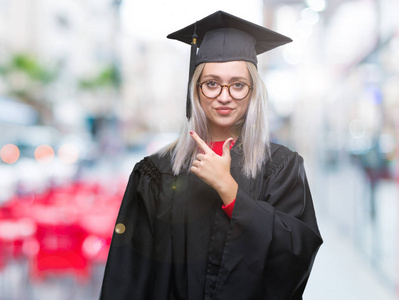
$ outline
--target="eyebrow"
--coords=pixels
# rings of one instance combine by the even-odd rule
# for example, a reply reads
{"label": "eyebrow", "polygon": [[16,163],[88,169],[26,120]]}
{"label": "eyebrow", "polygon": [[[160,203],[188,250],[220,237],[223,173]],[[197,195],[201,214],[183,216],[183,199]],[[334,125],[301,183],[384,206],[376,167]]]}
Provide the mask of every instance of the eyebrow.
{"label": "eyebrow", "polygon": [[[237,76],[235,76],[231,78],[230,77],[229,82],[241,81],[250,82],[251,82],[251,80],[245,77]],[[213,79],[217,80],[222,81],[221,77],[217,75],[209,74],[204,76],[201,78],[205,80],[208,79]]]}

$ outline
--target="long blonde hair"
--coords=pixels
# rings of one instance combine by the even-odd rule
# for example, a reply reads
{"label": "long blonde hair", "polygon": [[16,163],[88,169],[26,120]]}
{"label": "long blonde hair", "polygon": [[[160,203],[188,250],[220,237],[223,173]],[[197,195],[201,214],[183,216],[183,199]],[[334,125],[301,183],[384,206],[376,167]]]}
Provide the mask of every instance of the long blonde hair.
{"label": "long blonde hair", "polygon": [[[253,86],[246,115],[235,124],[234,131],[239,137],[240,144],[236,146],[242,147],[243,155],[243,160],[241,164],[244,175],[254,178],[270,155],[269,129],[267,117],[267,93],[266,88],[256,68],[252,63],[246,62],[252,81]],[[186,121],[180,135],[176,142],[161,151],[161,155],[165,155],[170,151],[172,155],[173,170],[175,175],[185,171],[189,171],[192,164],[198,151],[198,146],[188,133],[193,129],[208,145],[211,141],[211,134],[207,118],[200,104],[196,83],[197,83],[202,73],[205,63],[197,66],[192,78],[190,85],[190,95],[192,111],[190,120]]]}

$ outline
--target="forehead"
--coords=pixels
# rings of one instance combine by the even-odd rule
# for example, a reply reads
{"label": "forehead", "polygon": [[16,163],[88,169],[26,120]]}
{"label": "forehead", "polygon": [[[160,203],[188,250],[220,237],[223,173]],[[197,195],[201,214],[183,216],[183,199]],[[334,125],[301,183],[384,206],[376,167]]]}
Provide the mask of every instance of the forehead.
{"label": "forehead", "polygon": [[250,79],[250,75],[247,66],[246,62],[242,61],[232,61],[228,62],[218,62],[206,63],[202,72],[201,77],[209,76],[216,77],[223,79],[227,79],[239,77],[243,78]]}

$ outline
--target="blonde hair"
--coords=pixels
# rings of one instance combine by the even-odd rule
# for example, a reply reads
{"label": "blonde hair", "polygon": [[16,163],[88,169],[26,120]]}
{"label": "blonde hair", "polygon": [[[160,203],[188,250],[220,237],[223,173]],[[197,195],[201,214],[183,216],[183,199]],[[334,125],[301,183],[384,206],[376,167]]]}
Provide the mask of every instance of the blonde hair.
{"label": "blonde hair", "polygon": [[[242,148],[243,158],[241,162],[242,172],[248,177],[254,178],[265,162],[270,156],[269,129],[267,118],[267,93],[266,88],[254,64],[246,62],[248,70],[250,74],[253,86],[246,114],[235,125],[232,131],[239,136],[240,144],[235,145]],[[172,167],[175,175],[185,171],[189,171],[192,164],[198,151],[198,146],[188,133],[193,129],[203,140],[209,144],[211,143],[211,134],[207,118],[200,104],[196,83],[197,83],[202,73],[205,63],[197,66],[192,78],[190,85],[190,95],[192,111],[190,120],[185,123],[179,138],[173,144],[161,151],[161,155],[165,155],[170,151],[172,156]]]}

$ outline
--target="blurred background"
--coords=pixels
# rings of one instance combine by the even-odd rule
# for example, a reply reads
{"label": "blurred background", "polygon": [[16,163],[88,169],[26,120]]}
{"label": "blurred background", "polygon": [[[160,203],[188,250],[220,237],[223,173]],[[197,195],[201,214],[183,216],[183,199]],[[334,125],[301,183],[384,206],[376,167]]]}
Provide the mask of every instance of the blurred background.
{"label": "blurred background", "polygon": [[103,272],[114,224],[129,174],[137,161],[175,139],[185,119],[185,101],[188,72],[189,46],[166,39],[166,35],[220,9],[288,35],[294,42],[259,57],[259,70],[269,90],[270,121],[273,140],[288,146],[303,155],[324,242],[314,265],[304,300],[399,299],[398,282],[399,194],[398,185],[399,83],[399,0],[235,0],[190,2],[181,0],[158,1],[116,0],[0,0],[0,300],[98,299]]}

